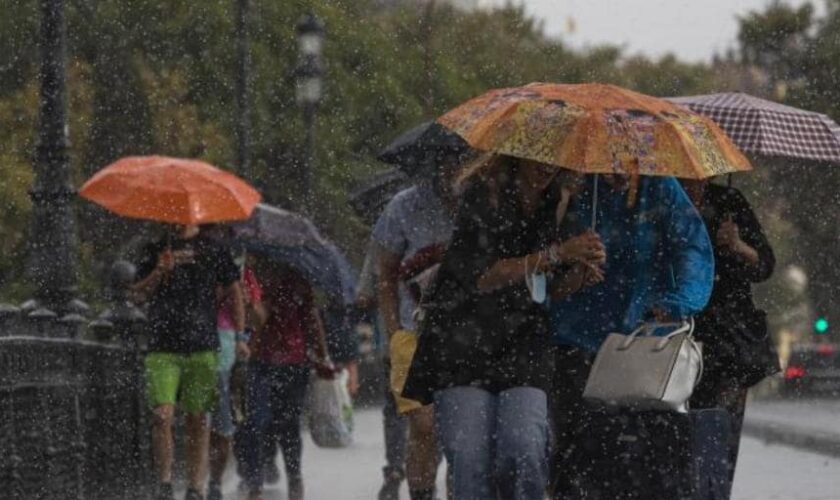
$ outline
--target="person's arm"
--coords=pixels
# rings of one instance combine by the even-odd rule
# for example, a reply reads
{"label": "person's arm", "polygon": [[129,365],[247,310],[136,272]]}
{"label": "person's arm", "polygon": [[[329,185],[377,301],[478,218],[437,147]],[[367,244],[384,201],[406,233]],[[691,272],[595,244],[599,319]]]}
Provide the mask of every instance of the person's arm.
{"label": "person's arm", "polygon": [[310,335],[314,341],[314,348],[318,363],[323,364],[327,364],[329,358],[327,346],[326,333],[324,326],[317,308],[313,305],[309,311],[307,320],[308,326],[307,328]]}
{"label": "person's arm", "polygon": [[133,300],[140,302],[145,302],[153,295],[165,278],[174,269],[175,261],[173,254],[171,250],[165,250],[157,256],[157,262],[150,272],[143,273],[142,268],[147,266],[148,262],[141,266],[141,273],[145,275],[129,287],[129,291]]}
{"label": "person's arm", "polygon": [[671,178],[660,179],[658,192],[659,210],[664,220],[657,228],[663,232],[660,237],[665,238],[667,262],[655,263],[667,266],[671,272],[671,284],[652,306],[652,312],[658,321],[678,320],[699,313],[706,305],[711,295],[714,279],[714,254],[710,239],[703,220],[677,181]]}
{"label": "person's arm", "polygon": [[542,250],[522,257],[503,259],[496,262],[478,279],[477,286],[479,292],[484,293],[510,286],[522,281],[528,272],[545,272],[553,266],[578,262],[590,265],[594,268],[603,263],[606,256],[604,246],[595,232],[587,232],[561,242],[553,243],[550,249]]}
{"label": "person's arm", "polygon": [[236,346],[235,345],[237,356],[241,359],[247,359],[250,355],[250,351],[248,344],[248,339],[241,336],[245,333],[246,323],[246,313],[244,297],[242,287],[239,281],[236,281],[224,288],[224,298],[230,306],[231,310],[233,323],[237,333]]}
{"label": "person's arm", "polygon": [[726,271],[736,274],[736,278],[756,283],[767,280],[772,274],[775,266],[775,256],[759,222],[748,202],[739,191],[730,188],[727,194],[731,212],[731,221],[726,221],[722,223],[717,235],[717,243],[724,246],[724,250],[734,256],[741,262],[740,266],[728,266]]}
{"label": "person's arm", "polygon": [[388,338],[390,338],[394,333],[402,328],[400,317],[399,284],[399,278],[400,256],[389,251],[383,248],[377,250],[379,266],[379,273],[377,290],[378,294],[379,310],[382,317]]}

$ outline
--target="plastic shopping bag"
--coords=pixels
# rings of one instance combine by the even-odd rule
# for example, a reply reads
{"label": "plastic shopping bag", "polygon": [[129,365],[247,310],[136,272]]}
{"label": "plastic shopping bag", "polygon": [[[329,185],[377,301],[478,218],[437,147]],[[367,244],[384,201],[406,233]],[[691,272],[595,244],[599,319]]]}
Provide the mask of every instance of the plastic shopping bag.
{"label": "plastic shopping bag", "polygon": [[311,386],[309,412],[309,425],[312,438],[317,446],[327,448],[341,448],[349,446],[352,442],[353,420],[353,412],[352,401],[347,388],[347,382],[349,375],[347,370],[341,370],[333,379],[326,379],[315,376]]}

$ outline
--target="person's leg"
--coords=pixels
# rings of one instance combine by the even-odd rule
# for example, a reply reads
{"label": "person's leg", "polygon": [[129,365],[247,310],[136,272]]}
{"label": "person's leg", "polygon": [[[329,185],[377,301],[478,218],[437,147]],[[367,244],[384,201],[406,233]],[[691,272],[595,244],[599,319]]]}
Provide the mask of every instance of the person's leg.
{"label": "person's leg", "polygon": [[486,500],[495,498],[495,485],[493,470],[494,438],[496,417],[496,397],[487,391],[472,387],[457,387],[436,392],[434,408],[436,423],[444,453],[448,463],[451,476],[451,495],[456,500]]}
{"label": "person's leg", "polygon": [[723,405],[731,417],[731,432],[729,444],[730,471],[729,486],[733,483],[739,451],[745,411],[748,389],[743,387],[734,387],[726,393],[722,399]]}
{"label": "person's leg", "polygon": [[209,422],[208,415],[214,408],[218,399],[218,363],[217,354],[213,351],[205,351],[191,354],[185,357],[181,387],[181,404],[186,414],[185,423],[186,436],[185,443],[187,474],[189,488],[198,492],[202,492],[206,478],[209,447]]}
{"label": "person's leg", "polygon": [[246,403],[245,420],[240,433],[240,448],[242,452],[242,468],[244,480],[248,489],[253,493],[257,493],[262,490],[263,482],[263,456],[265,433],[271,418],[271,380],[268,366],[259,362],[250,362],[246,378]]}
{"label": "person's leg", "polygon": [[278,416],[277,425],[279,436],[278,442],[283,455],[288,484],[290,500],[303,500],[303,489],[301,465],[302,457],[301,419],[309,377],[309,368],[304,365],[284,365],[278,373],[276,397],[272,399],[278,405],[274,410]]}
{"label": "person's leg", "polygon": [[219,403],[211,416],[211,424],[209,466],[210,476],[208,492],[208,500],[215,500],[221,497],[222,480],[226,469],[232,446],[232,440],[235,429],[231,405],[230,386],[231,373],[222,371],[218,375],[219,387]]}
{"label": "person's leg", "polygon": [[385,373],[385,382],[384,387],[385,403],[383,409],[383,424],[386,465],[383,469],[384,482],[379,494],[379,500],[395,500],[399,498],[399,488],[405,476],[406,449],[407,439],[408,423],[405,417],[398,414],[395,399],[389,383],[390,371],[390,364],[386,359],[384,363]]}
{"label": "person's leg", "polygon": [[[177,354],[165,353],[149,353],[144,361],[149,404],[153,411],[152,444],[154,459],[159,481],[163,489],[171,490],[172,476],[172,467],[174,460],[174,449],[172,429],[176,401],[181,372]],[[163,492],[162,497],[168,496]]]}
{"label": "person's leg", "polygon": [[544,391],[529,387],[518,387],[501,392],[498,396],[496,423],[496,439],[495,476],[498,486],[501,500],[543,500],[548,482],[549,438],[547,407],[547,397]]}
{"label": "person's leg", "polygon": [[434,405],[427,405],[411,411],[407,415],[409,425],[408,452],[406,462],[407,481],[412,500],[421,500],[425,498],[431,498],[434,492],[436,475],[439,461],[439,457],[435,426]]}

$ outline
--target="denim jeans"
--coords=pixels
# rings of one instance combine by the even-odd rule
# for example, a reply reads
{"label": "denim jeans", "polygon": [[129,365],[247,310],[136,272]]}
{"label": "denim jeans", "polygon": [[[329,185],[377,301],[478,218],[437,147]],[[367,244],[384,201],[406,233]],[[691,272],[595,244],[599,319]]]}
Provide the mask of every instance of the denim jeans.
{"label": "denim jeans", "polygon": [[284,460],[288,477],[299,477],[301,473],[302,443],[301,430],[301,418],[309,375],[308,365],[273,365],[260,362],[252,362],[249,367],[247,382],[248,391],[246,421],[241,435],[244,464],[245,481],[252,492],[262,490],[264,464],[273,457],[265,457],[270,439],[278,439]]}
{"label": "denim jeans", "polygon": [[451,472],[453,500],[543,500],[548,482],[549,433],[547,411],[547,395],[541,390],[529,387],[512,388],[496,394],[479,388],[463,386],[442,390],[435,394],[436,421],[441,442]]}

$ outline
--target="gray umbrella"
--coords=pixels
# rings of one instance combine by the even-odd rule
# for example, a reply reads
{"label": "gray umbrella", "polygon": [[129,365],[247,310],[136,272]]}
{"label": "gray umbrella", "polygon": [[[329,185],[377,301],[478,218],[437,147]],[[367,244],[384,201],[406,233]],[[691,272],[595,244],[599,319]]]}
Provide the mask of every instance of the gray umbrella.
{"label": "gray umbrella", "polygon": [[297,213],[264,204],[258,204],[250,219],[233,225],[234,241],[250,253],[287,265],[299,271],[316,286],[347,304],[352,302],[355,286],[354,273],[349,262],[337,246],[322,236],[315,225],[307,218]]}

